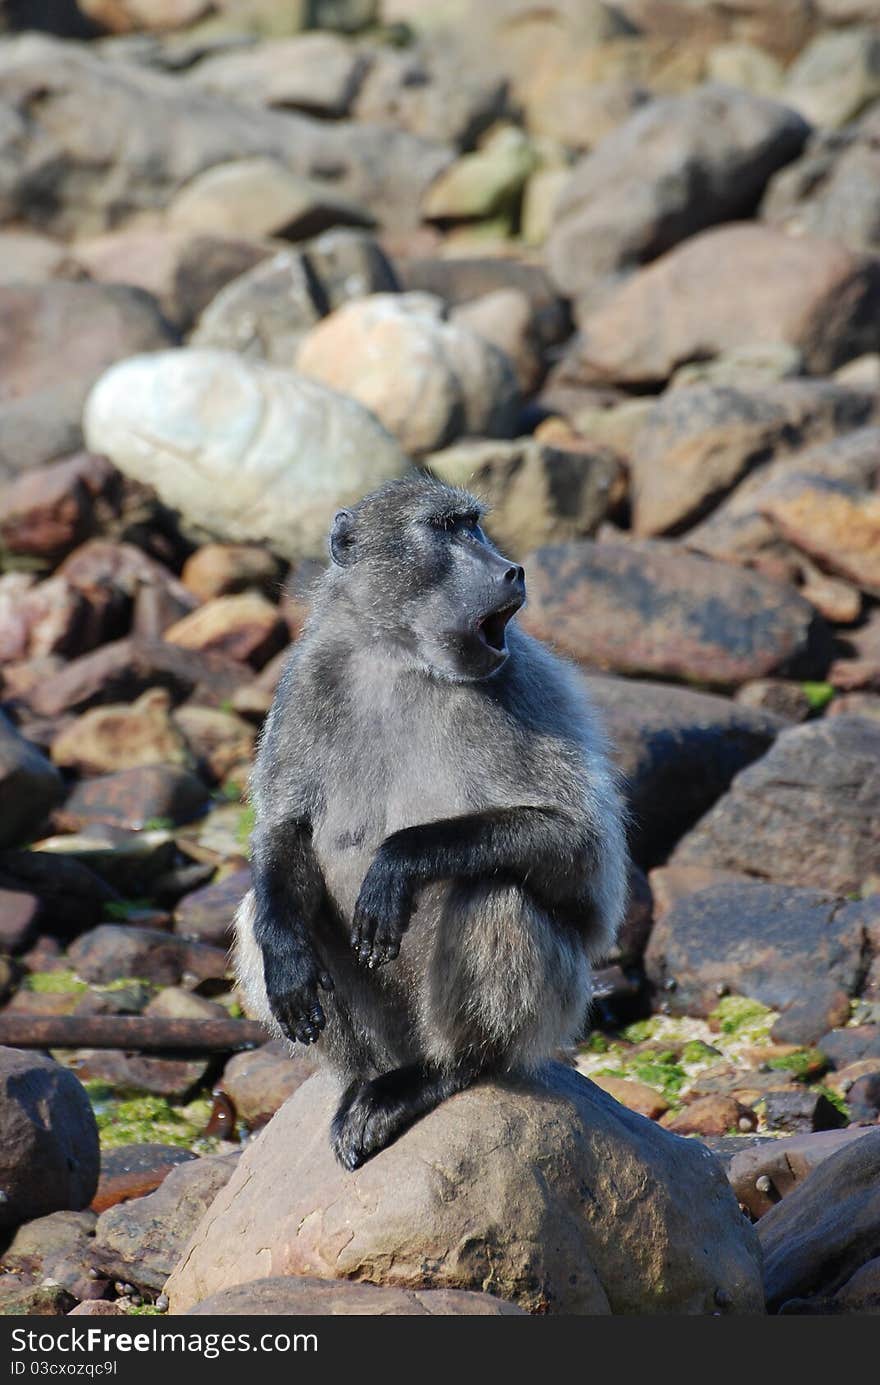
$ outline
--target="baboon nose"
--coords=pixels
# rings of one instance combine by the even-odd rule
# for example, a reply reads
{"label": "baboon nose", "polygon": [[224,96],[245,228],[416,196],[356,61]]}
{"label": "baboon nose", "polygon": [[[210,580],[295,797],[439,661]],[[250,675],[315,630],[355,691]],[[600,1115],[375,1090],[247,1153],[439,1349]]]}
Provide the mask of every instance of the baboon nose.
{"label": "baboon nose", "polygon": [[524,583],[525,575],[523,567],[519,566],[510,566],[504,574],[504,580],[510,583],[517,582]]}

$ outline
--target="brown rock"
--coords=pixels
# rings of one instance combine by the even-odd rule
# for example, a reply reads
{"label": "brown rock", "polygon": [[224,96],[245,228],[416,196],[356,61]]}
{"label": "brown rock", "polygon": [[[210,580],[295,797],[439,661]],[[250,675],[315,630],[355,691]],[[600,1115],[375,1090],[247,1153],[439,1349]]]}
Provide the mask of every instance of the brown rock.
{"label": "brown rock", "polygon": [[35,231],[4,228],[0,234],[0,283],[41,283],[52,278],[77,278],[82,276],[82,271],[66,245]]}
{"label": "brown rock", "polygon": [[40,1286],[24,1282],[17,1276],[5,1276],[0,1279],[0,1315],[33,1317],[38,1316],[65,1316],[71,1311],[76,1301],[73,1296],[59,1285]]}
{"label": "brown rock", "polygon": [[639,1081],[617,1078],[603,1074],[589,1074],[590,1080],[597,1086],[629,1109],[651,1120],[656,1120],[669,1110],[669,1104],[662,1095],[653,1088]]}
{"label": "brown rock", "polygon": [[126,1309],[113,1300],[101,1299],[87,1300],[77,1304],[68,1311],[68,1316],[109,1317],[114,1316],[126,1316]]}
{"label": "brown rock", "polygon": [[102,774],[147,765],[186,764],[189,758],[186,740],[169,715],[171,699],[165,688],[152,688],[143,693],[133,704],[92,708],[64,727],[52,742],[51,757],[55,764],[89,774]]}
{"label": "brown rock", "polygon": [[279,1277],[257,1280],[220,1291],[185,1311],[187,1315],[302,1316],[422,1316],[521,1315],[523,1310],[488,1293],[474,1293],[447,1289],[419,1290],[379,1287],[372,1285],[304,1277],[290,1278]]}
{"label": "brown rock", "polygon": [[[495,1292],[530,1310],[579,1313],[638,1312],[647,1303],[681,1312],[713,1312],[719,1290],[733,1313],[761,1310],[752,1234],[721,1184],[724,1175],[699,1149],[625,1109],[577,1074],[553,1064],[544,1083],[520,1091],[485,1083],[445,1102],[354,1175],[345,1174],[334,1160],[326,1134],[339,1095],[335,1083],[320,1074],[304,1084],[245,1153],[237,1171],[196,1231],[166,1287],[174,1313],[184,1311],[208,1295],[252,1279],[255,1272],[380,1281],[402,1288],[466,1288],[491,1282]],[[582,1192],[585,1179],[594,1196],[586,1217]],[[663,1279],[657,1276],[657,1246],[663,1246]],[[704,1268],[701,1247],[711,1245],[711,1267]],[[333,1215],[314,1216],[314,1208],[333,1208]]]}
{"label": "brown rock", "polygon": [[673,865],[659,866],[649,872],[649,879],[654,901],[654,916],[657,921],[668,912],[681,899],[719,884],[730,883],[747,879],[730,872],[720,871],[706,867]]}
{"label": "brown rock", "polygon": [[0,888],[0,954],[13,955],[24,950],[33,939],[36,933],[40,909],[40,902],[37,896],[28,892]]}
{"label": "brown rock", "polygon": [[198,63],[189,79],[204,89],[222,94],[234,101],[295,109],[330,119],[340,119],[347,116],[371,62],[371,54],[366,50],[360,50],[338,35],[320,32],[282,38],[241,51],[221,52]]}
{"label": "brown rock", "polygon": [[223,950],[203,944],[190,942],[162,931],[127,925],[103,924],[79,936],[69,949],[68,956],[78,975],[93,984],[106,984],[123,976],[149,980],[159,986],[177,985],[188,974],[192,974],[200,980],[209,977],[222,977],[226,970],[226,955]]}
{"label": "brown rock", "polygon": [[772,673],[820,671],[827,660],[818,650],[828,639],[812,607],[786,586],[726,564],[704,561],[668,543],[644,541],[638,543],[580,542],[537,549],[528,565],[529,603],[521,618],[525,628],[569,656],[593,667],[631,675],[657,676],[726,687]]}
{"label": "brown rock", "polygon": [[826,1131],[770,1140],[735,1153],[728,1168],[728,1176],[739,1201],[753,1217],[760,1217],[807,1178],[821,1163],[868,1132],[863,1128],[853,1127],[845,1130]]}
{"label": "brown rock", "polygon": [[752,222],[718,227],[692,238],[634,276],[583,322],[582,360],[588,377],[633,386],[666,381],[682,363],[710,358],[739,347],[782,342],[800,350],[807,373],[826,375],[847,360],[878,347],[875,321],[880,295],[880,264],[831,240],[796,237]]}
{"label": "brown rock", "polygon": [[56,654],[73,654],[81,646],[90,647],[97,632],[89,630],[90,621],[87,603],[63,578],[57,577],[39,583],[29,574],[13,571],[0,577],[0,662],[43,658]]}
{"label": "brown rock", "polygon": [[76,832],[91,824],[103,824],[136,830],[142,829],[159,820],[166,826],[188,822],[201,815],[208,803],[208,793],[201,781],[188,771],[168,765],[145,764],[138,767],[96,777],[78,784],[54,817],[59,830]]}
{"label": "brown rock", "polygon": [[798,1087],[785,1091],[770,1091],[763,1097],[763,1116],[766,1129],[791,1134],[837,1129],[846,1125],[846,1118],[824,1094],[802,1087]]}
{"label": "brown rock", "polygon": [[125,286],[56,281],[42,284],[0,284],[0,439],[0,475],[10,475],[73,451],[82,445],[81,412],[88,391],[108,365],[136,352],[153,350],[171,343],[174,337],[150,296]]}
{"label": "brown rock", "polygon": [[801,722],[807,719],[812,711],[811,705],[800,684],[779,679],[757,679],[743,685],[734,693],[734,700],[746,707],[765,710],[790,722]]}
{"label": "brown rock", "polygon": [[220,1156],[208,1156],[181,1164],[170,1172],[155,1192],[115,1206],[102,1213],[97,1222],[95,1240],[95,1262],[102,1272],[151,1291],[160,1291],[174,1267],[189,1237],[218,1193],[235,1170],[239,1157],[238,1152]]}
{"label": "brown rock", "polygon": [[236,1114],[251,1130],[265,1125],[282,1105],[316,1071],[317,1062],[306,1049],[292,1053],[285,1041],[274,1041],[254,1050],[233,1055],[226,1064],[217,1088],[232,1102]]}
{"label": "brown rock", "polygon": [[218,1003],[181,987],[165,987],[160,990],[145,1007],[143,1014],[174,1019],[225,1019],[229,1017],[226,1009]]}
{"label": "brown rock", "polygon": [[235,912],[251,885],[251,873],[248,869],[229,873],[220,880],[184,896],[178,905],[175,914],[175,930],[181,937],[227,946],[231,941],[231,924]]}
{"label": "brown rock", "polygon": [[287,643],[287,629],[276,607],[255,591],[213,598],[165,630],[164,637],[168,643],[205,653],[216,653],[261,667]]}
{"label": "brown rock", "polygon": [[66,1064],[84,1082],[94,1082],[105,1084],[121,1093],[138,1092],[159,1096],[182,1103],[190,1100],[204,1083],[211,1066],[211,1058],[172,1058],[147,1056],[111,1049],[76,1049],[66,1057]]}
{"label": "brown rock", "polygon": [[867,718],[837,717],[784,730],[765,757],[736,777],[729,792],[678,845],[673,857],[674,864],[710,866],[845,894],[860,890],[863,881],[878,870],[878,823],[880,819],[880,728]]}
{"label": "brown rock", "polygon": [[870,595],[880,597],[880,496],[868,494],[847,494],[840,486],[830,482],[821,485],[819,480],[802,484],[794,483],[789,490],[769,496],[761,507],[785,538],[817,560],[821,566],[839,574]]}
{"label": "brown rock", "polygon": [[732,1132],[742,1132],[756,1129],[757,1121],[755,1113],[732,1097],[710,1095],[698,1098],[686,1105],[681,1111],[663,1118],[662,1125],[678,1134],[721,1135]]}
{"label": "brown rock", "polygon": [[254,587],[272,595],[277,590],[279,579],[279,564],[273,555],[264,548],[253,545],[242,545],[211,543],[200,546],[187,560],[180,575],[183,585],[202,603],[218,597],[238,593]]}
{"label": "brown rock", "polygon": [[183,737],[202,775],[212,781],[222,781],[243,766],[246,770],[253,753],[255,734],[253,727],[233,712],[207,707],[188,705],[177,709],[173,717],[173,724]]}
{"label": "brown rock", "polygon": [[95,517],[95,499],[108,493],[115,483],[116,474],[107,459],[81,452],[69,459],[25,472],[0,489],[0,541],[8,552],[55,562],[88,537]]}
{"label": "brown rock", "polygon": [[179,1147],[154,1143],[141,1143],[102,1151],[100,1176],[97,1189],[91,1203],[92,1212],[100,1213],[125,1200],[143,1197],[154,1191],[175,1167],[197,1157],[190,1151]]}
{"label": "brown rock", "polygon": [[176,702],[197,691],[198,700],[213,705],[234,695],[243,678],[241,665],[222,656],[181,649],[161,641],[134,637],[113,642],[70,662],[66,667],[35,686],[27,695],[28,705],[37,716],[54,717],[66,712],[82,711],[94,705],[131,700],[153,686],[167,687]]}

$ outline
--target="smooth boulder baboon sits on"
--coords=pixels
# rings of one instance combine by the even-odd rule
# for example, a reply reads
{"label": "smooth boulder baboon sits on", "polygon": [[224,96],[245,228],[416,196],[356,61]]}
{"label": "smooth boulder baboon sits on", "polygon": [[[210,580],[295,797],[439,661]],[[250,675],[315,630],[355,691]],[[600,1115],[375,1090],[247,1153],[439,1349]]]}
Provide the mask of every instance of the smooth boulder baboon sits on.
{"label": "smooth boulder baboon sits on", "polygon": [[254,773],[253,887],[236,918],[238,975],[251,1011],[288,1039],[316,1046],[347,1085],[330,1134],[337,1158],[353,1170],[424,1112],[481,1076],[531,1069],[581,1033],[591,995],[590,962],[608,951],[624,908],[626,856],[621,806],[601,734],[575,673],[511,623],[525,596],[523,569],[500,555],[480,529],[482,507],[471,495],[425,477],[390,483],[335,517],[330,538],[332,564],[316,585],[310,618],[289,660],[266,724]]}

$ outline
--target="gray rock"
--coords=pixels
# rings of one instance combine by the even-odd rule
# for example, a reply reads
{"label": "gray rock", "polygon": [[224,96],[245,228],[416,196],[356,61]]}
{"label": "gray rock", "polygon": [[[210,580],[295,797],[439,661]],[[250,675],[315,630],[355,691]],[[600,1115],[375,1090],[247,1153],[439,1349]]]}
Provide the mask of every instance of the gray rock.
{"label": "gray rock", "polygon": [[24,841],[43,824],[64,793],[60,773],[39,750],[19,734],[5,716],[0,712],[0,848]]}
{"label": "gray rock", "polygon": [[0,1203],[0,1227],[14,1227],[26,1221],[63,1209],[79,1210],[87,1207],[97,1187],[99,1168],[98,1130],[87,1095],[73,1074],[47,1056],[4,1047],[0,1051]]}
{"label": "gray rock", "polygon": [[194,942],[157,930],[128,925],[102,924],[77,938],[70,948],[68,955],[79,976],[92,983],[103,984],[125,977],[147,980],[159,985],[177,985],[186,972],[215,977],[225,975],[225,952],[221,949]]}
{"label": "gray rock", "polygon": [[728,869],[778,882],[830,890],[842,895],[859,890],[866,879],[880,869],[880,725],[866,718],[838,717],[784,730],[765,757],[736,776],[730,790],[680,843],[672,858],[675,863]]}
{"label": "gray rock", "polygon": [[186,1311],[185,1315],[200,1316],[232,1315],[237,1316],[421,1316],[522,1315],[522,1309],[488,1293],[475,1293],[448,1289],[422,1290],[403,1289],[304,1277],[290,1278],[278,1277],[256,1280],[218,1292]]}
{"label": "gray rock", "polygon": [[244,1154],[237,1171],[198,1227],[166,1287],[173,1312],[182,1312],[214,1293],[252,1280],[268,1262],[276,1274],[370,1281],[403,1289],[490,1289],[529,1311],[583,1314],[658,1312],[708,1313],[723,1305],[733,1314],[762,1311],[754,1233],[739,1213],[720,1167],[699,1145],[680,1139],[621,1106],[575,1072],[551,1064],[542,1080],[521,1086],[487,1083],[460,1094],[430,1113],[352,1176],[334,1160],[326,1133],[339,1095],[334,1081],[320,1074],[306,1082]]}

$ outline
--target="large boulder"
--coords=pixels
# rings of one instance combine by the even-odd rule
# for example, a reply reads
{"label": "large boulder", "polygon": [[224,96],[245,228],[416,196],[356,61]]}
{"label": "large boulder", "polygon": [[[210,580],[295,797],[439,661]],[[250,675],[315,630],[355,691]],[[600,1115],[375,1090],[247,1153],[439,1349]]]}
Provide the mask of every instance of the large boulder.
{"label": "large boulder", "polygon": [[97,1187],[99,1171],[99,1145],[97,1125],[86,1093],[74,1074],[47,1056],[9,1048],[0,1048],[0,1190],[0,1227],[7,1228],[58,1210],[87,1208]]}
{"label": "large boulder", "polygon": [[798,234],[833,239],[854,250],[876,252],[880,246],[880,151],[877,144],[877,135],[880,128],[880,111],[875,107],[861,121],[840,132],[814,134],[801,157],[778,172],[770,181],[761,207],[761,216],[767,223]]}
{"label": "large boulder", "polygon": [[781,342],[798,349],[807,373],[826,374],[848,359],[877,348],[880,341],[877,319],[880,302],[880,261],[857,253],[831,240],[789,236],[773,228],[750,222],[716,227],[686,241],[637,274],[583,322],[582,356],[597,379],[641,386],[667,380],[682,363],[709,358],[740,347]]}
{"label": "large boulder", "polygon": [[658,682],[590,675],[583,680],[609,734],[616,763],[621,770],[630,811],[630,846],[641,865],[651,865],[664,858],[676,841],[723,795],[736,774],[765,753],[784,724],[780,718],[719,696]]}
{"label": "large boulder", "polygon": [[108,366],[132,354],[172,346],[176,336],[163,319],[155,301],[143,291],[125,286],[56,281],[43,284],[9,284],[0,286],[0,478],[76,450],[81,444],[81,412],[87,392]]}
{"label": "large boulder", "polygon": [[483,1084],[445,1102],[352,1176],[336,1163],[327,1137],[338,1094],[336,1083],[326,1074],[309,1079],[246,1150],[237,1171],[198,1227],[166,1287],[173,1312],[183,1312],[209,1295],[267,1274],[358,1280],[404,1289],[485,1289],[530,1311],[573,1314],[762,1312],[755,1234],[741,1216],[720,1168],[701,1147],[671,1135],[623,1107],[572,1070],[552,1065],[541,1080],[522,1085]]}
{"label": "large boulder", "polygon": [[810,604],[789,586],[724,563],[708,561],[664,541],[602,542],[584,541],[542,547],[532,554],[527,565],[530,599],[521,621],[529,631],[590,668],[620,673],[670,678],[724,688],[775,672],[808,673],[821,671],[828,659],[827,636]]}
{"label": "large boulder", "polygon": [[86,406],[84,424],[90,447],[111,457],[123,473],[154,486],[162,500],[195,524],[226,540],[264,542],[288,560],[323,554],[333,511],[408,468],[405,456],[373,416],[356,401],[295,373],[245,361],[230,351],[190,350],[131,358],[107,372],[93,389]]}
{"label": "large boulder", "polygon": [[681,841],[672,858],[675,863],[725,869],[786,884],[807,886],[843,895],[860,890],[865,881],[880,870],[880,724],[865,718],[843,716],[785,729],[765,756],[737,776],[728,792]]}
{"label": "large boulder", "polygon": [[576,165],[557,205],[556,223],[547,245],[550,267],[562,290],[578,299],[604,278],[651,260],[690,235],[716,223],[747,216],[753,211],[771,174],[800,153],[810,129],[800,116],[776,102],[730,88],[707,86],[688,95],[661,98],[640,109]]}
{"label": "large boulder", "polygon": [[439,298],[419,293],[377,294],[342,306],[315,326],[304,339],[297,354],[297,368],[305,375],[354,398],[371,410],[408,453],[416,456],[441,447],[463,434],[511,437],[516,429],[519,405],[515,375],[507,356],[467,327],[447,320],[445,306]]}

